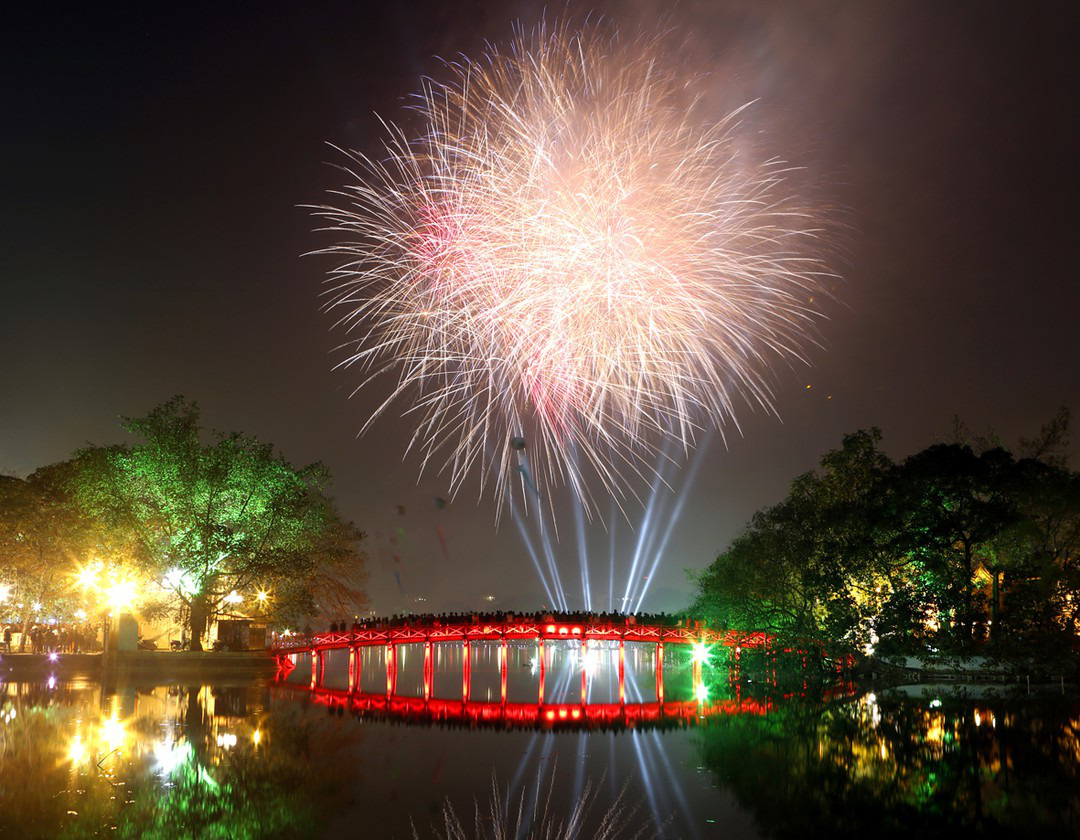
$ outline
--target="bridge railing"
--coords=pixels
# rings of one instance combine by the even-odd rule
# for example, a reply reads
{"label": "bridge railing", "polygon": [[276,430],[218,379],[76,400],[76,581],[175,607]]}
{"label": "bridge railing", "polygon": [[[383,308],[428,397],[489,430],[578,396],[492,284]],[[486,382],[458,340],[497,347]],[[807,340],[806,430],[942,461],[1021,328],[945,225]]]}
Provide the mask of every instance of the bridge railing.
{"label": "bridge railing", "polygon": [[613,641],[646,643],[723,645],[734,648],[768,647],[768,637],[762,632],[721,631],[698,627],[677,627],[640,623],[550,623],[530,621],[508,621],[475,623],[419,623],[380,627],[364,626],[352,630],[307,634],[293,634],[275,639],[269,648],[282,653],[370,646],[421,643],[452,643],[456,642],[537,640],[552,641]]}

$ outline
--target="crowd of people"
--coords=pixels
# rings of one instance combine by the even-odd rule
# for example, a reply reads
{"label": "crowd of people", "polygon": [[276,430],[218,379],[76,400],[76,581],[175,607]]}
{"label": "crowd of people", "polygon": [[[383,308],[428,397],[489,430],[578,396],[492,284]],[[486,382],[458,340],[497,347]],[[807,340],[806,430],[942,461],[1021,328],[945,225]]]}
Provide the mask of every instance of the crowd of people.
{"label": "crowd of people", "polygon": [[3,653],[24,652],[37,654],[50,653],[78,653],[96,649],[96,635],[92,628],[77,625],[34,623],[27,629],[25,641],[22,637],[22,628],[18,625],[5,625],[1,636]]}
{"label": "crowd of people", "polygon": [[[629,615],[613,612],[592,613],[588,612],[538,611],[522,613],[517,612],[499,613],[486,612],[425,614],[398,614],[388,617],[362,619],[356,616],[351,625],[344,619],[330,623],[330,632],[355,632],[367,629],[383,629],[403,627],[411,625],[450,625],[498,623],[520,621],[530,621],[546,623],[597,625],[616,624],[633,626],[637,624],[666,627],[688,626],[689,620],[684,617],[662,613],[637,613]],[[311,635],[310,628],[305,628],[305,635]]]}

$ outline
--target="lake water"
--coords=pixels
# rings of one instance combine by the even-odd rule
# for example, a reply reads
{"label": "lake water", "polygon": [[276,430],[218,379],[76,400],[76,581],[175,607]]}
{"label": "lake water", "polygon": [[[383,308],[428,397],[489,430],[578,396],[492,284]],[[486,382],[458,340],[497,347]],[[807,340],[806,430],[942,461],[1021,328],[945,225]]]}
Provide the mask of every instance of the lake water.
{"label": "lake water", "polygon": [[510,645],[504,703],[498,645],[473,647],[469,707],[462,704],[461,646],[435,650],[426,699],[422,649],[401,651],[393,702],[386,700],[387,672],[381,648],[364,651],[358,693],[348,693],[348,655],[330,656],[317,691],[310,691],[311,662],[302,656],[286,678],[157,685],[122,679],[109,686],[85,677],[0,683],[0,835],[7,837],[407,837],[445,832],[444,803],[449,799],[470,837],[475,835],[474,801],[489,813],[495,774],[499,803],[564,821],[579,802],[593,800],[582,837],[592,837],[614,802],[621,801],[625,837],[642,827],[666,837],[950,836],[1080,836],[1080,704],[1073,695],[992,697],[998,687],[967,689],[968,697],[934,686],[866,692],[840,686],[823,695],[798,686],[760,691],[706,668],[706,692],[696,686],[691,662],[676,650],[663,660],[664,704],[656,704],[656,672],[650,646],[626,646],[621,704],[616,648],[600,648],[587,661],[586,706],[581,703],[580,655],[573,648],[548,645],[542,706],[535,644]]}

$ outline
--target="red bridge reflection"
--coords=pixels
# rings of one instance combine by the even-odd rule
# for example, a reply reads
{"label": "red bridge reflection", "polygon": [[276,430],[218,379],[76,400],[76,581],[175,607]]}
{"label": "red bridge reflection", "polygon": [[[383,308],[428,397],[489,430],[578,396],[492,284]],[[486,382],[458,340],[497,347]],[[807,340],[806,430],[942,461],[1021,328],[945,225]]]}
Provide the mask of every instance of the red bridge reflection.
{"label": "red bridge reflection", "polygon": [[364,717],[398,720],[409,723],[509,729],[616,729],[665,728],[694,725],[705,719],[726,715],[765,715],[772,709],[772,700],[754,698],[701,701],[634,703],[588,703],[576,704],[487,702],[398,696],[284,684],[290,689],[309,692],[314,702]]}

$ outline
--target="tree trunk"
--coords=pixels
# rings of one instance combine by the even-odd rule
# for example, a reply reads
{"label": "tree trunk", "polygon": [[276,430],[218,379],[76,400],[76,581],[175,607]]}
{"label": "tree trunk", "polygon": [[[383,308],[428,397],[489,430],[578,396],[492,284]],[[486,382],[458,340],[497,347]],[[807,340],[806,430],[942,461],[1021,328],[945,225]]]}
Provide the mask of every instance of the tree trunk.
{"label": "tree trunk", "polygon": [[971,546],[965,539],[964,544],[965,576],[963,590],[963,608],[964,614],[962,618],[961,631],[962,638],[961,645],[962,649],[966,651],[973,647],[974,637],[974,614],[973,551]]}
{"label": "tree trunk", "polygon": [[23,619],[21,635],[20,639],[19,652],[24,653],[26,649],[27,638],[30,622],[30,614],[28,610],[24,615]]}
{"label": "tree trunk", "polygon": [[208,595],[204,593],[199,593],[192,598],[189,617],[190,625],[190,650],[195,651],[203,650],[201,639],[206,627],[209,611]]}
{"label": "tree trunk", "polygon": [[991,607],[991,621],[990,632],[988,635],[991,640],[996,640],[998,636],[999,593],[999,583],[1000,571],[996,570],[993,573],[992,584]]}

